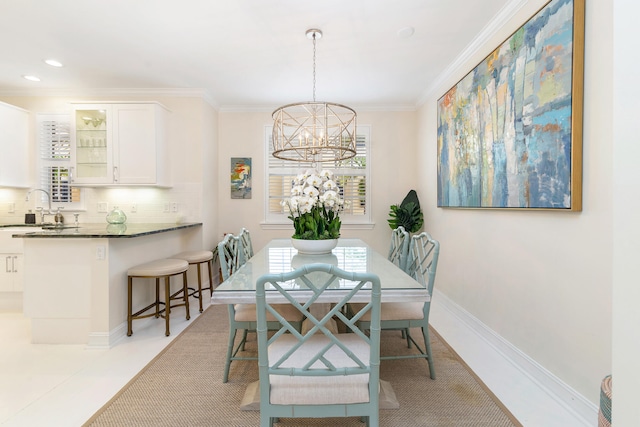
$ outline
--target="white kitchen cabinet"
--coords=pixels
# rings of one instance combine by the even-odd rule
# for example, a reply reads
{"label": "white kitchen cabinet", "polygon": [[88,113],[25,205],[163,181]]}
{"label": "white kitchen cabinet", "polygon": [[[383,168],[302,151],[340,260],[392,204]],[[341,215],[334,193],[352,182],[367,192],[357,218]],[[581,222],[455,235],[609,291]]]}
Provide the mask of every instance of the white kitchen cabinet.
{"label": "white kitchen cabinet", "polygon": [[103,185],[112,186],[126,185],[147,186],[169,186],[170,183],[165,141],[166,109],[158,103],[107,103],[103,104],[74,104],[72,132],[72,155],[75,165],[72,175],[72,182],[76,185],[99,186]]}
{"label": "white kitchen cabinet", "polygon": [[11,187],[26,188],[30,187],[29,173],[30,169],[29,164],[29,112],[20,108],[4,103],[0,102],[0,154],[0,187]]}
{"label": "white kitchen cabinet", "polygon": [[2,261],[2,267],[0,270],[0,292],[23,292],[23,284],[24,280],[22,268],[23,264],[23,254],[8,254],[4,253],[0,255],[0,261]]}
{"label": "white kitchen cabinet", "polygon": [[13,292],[22,292],[24,279],[23,272],[23,239],[19,238],[13,238],[12,235],[20,232],[20,229],[14,229],[8,230],[4,229],[0,229],[0,293]]}

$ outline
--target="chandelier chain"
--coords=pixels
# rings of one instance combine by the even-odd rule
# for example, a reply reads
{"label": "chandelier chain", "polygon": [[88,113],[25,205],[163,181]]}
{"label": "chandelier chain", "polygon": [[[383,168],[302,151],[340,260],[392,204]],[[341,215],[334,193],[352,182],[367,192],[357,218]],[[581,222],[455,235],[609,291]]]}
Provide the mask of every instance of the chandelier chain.
{"label": "chandelier chain", "polygon": [[313,38],[313,100],[315,103],[316,99],[316,34],[314,31]]}

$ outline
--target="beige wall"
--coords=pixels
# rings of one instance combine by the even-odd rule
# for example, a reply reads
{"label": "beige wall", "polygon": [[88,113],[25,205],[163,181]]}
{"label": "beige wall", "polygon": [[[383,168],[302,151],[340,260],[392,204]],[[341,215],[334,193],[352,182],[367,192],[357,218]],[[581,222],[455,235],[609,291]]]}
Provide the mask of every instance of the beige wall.
{"label": "beige wall", "polygon": [[595,404],[599,403],[599,388],[602,378],[611,372],[612,276],[612,149],[610,133],[612,128],[611,67],[612,26],[610,2],[587,2],[584,126],[583,211],[579,213],[441,209],[436,207],[437,99],[461,78],[542,5],[541,1],[531,1],[473,57],[469,58],[441,84],[420,110],[419,157],[423,168],[419,169],[419,194],[425,205],[428,228],[442,244],[436,286],[451,299],[539,364]]}
{"label": "beige wall", "polygon": [[[218,206],[220,239],[225,232],[238,233],[243,226],[250,230],[255,249],[259,249],[272,238],[286,238],[291,236],[292,228],[289,224],[275,230],[260,226],[264,219],[265,173],[265,160],[264,129],[273,123],[270,112],[221,112],[219,116],[219,160],[218,187],[219,193]],[[360,110],[356,109],[358,113],[358,125],[371,125],[371,158],[373,227],[369,229],[350,228],[348,224],[342,224],[341,237],[357,237],[363,239],[385,254],[388,249],[389,239],[391,230],[387,223],[390,204],[399,204],[409,190],[418,187],[415,178],[418,165],[416,157],[416,112],[385,112]],[[252,157],[252,198],[240,200],[230,198],[230,157]]]}
{"label": "beige wall", "polygon": [[640,311],[637,306],[640,299],[640,289],[638,277],[638,260],[640,256],[640,227],[638,220],[640,205],[638,186],[640,179],[640,168],[636,165],[640,156],[640,145],[638,139],[640,124],[638,117],[640,110],[640,90],[637,83],[640,58],[637,52],[637,18],[640,14],[640,3],[632,0],[613,0],[614,42],[612,50],[614,72],[612,81],[613,91],[614,102],[612,136],[603,140],[613,142],[613,222],[614,226],[613,257],[613,360],[612,379],[615,384],[613,422],[614,426],[625,426],[640,425],[640,406],[638,402],[638,386],[640,379],[638,364],[640,357],[640,342],[638,330],[640,323]]}

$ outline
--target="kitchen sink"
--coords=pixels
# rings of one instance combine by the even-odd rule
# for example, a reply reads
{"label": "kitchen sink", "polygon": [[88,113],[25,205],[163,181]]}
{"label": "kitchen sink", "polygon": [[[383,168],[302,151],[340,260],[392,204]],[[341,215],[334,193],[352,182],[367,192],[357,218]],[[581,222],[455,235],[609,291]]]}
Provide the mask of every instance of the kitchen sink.
{"label": "kitchen sink", "polygon": [[72,225],[63,225],[50,224],[46,225],[43,225],[42,228],[44,230],[57,230],[70,229],[77,228],[80,226]]}

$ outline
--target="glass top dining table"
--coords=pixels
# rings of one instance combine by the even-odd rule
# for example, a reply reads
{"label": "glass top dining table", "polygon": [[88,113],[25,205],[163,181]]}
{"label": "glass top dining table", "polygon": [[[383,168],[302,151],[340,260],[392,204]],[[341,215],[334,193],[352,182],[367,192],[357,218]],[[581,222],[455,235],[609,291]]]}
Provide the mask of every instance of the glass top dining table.
{"label": "glass top dining table", "polygon": [[[340,239],[330,254],[315,255],[301,254],[292,246],[290,239],[273,239],[226,280],[213,291],[211,304],[228,304],[255,303],[256,280],[264,274],[283,273],[290,272],[306,264],[320,263],[334,265],[343,270],[351,272],[367,272],[376,274],[380,278],[382,291],[381,298],[383,302],[430,301],[430,295],[422,285],[360,239]],[[344,280],[337,280],[329,286],[330,292],[324,292],[318,302],[338,302],[350,291],[352,281]],[[313,293],[296,280],[288,284],[292,297],[301,302],[308,300]],[[351,299],[352,302],[365,302],[369,300],[368,290],[357,292]],[[267,290],[266,297],[272,302],[287,302],[279,292],[271,292]]]}

